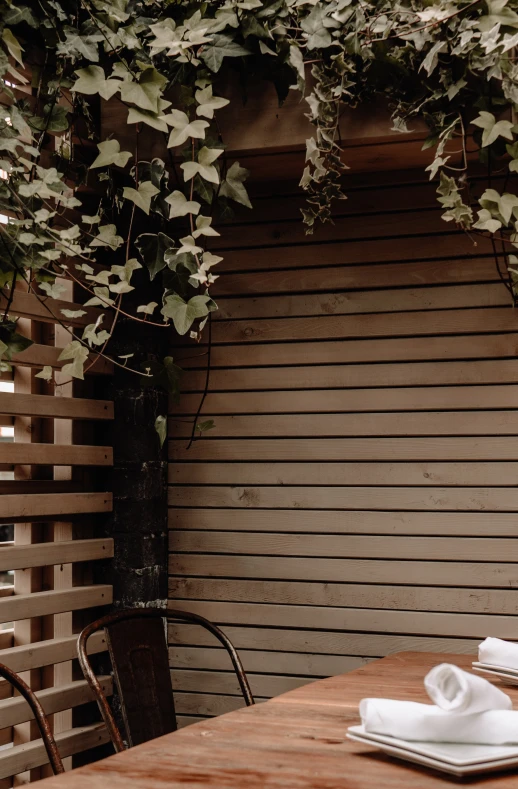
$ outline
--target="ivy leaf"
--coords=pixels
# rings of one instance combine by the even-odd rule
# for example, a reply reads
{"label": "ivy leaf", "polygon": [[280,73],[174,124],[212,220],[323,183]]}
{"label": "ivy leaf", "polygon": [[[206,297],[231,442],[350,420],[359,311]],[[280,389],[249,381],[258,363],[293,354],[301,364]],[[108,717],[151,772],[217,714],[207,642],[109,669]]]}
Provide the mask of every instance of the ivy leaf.
{"label": "ivy leaf", "polygon": [[144,212],[149,215],[151,203],[151,199],[161,191],[149,181],[145,181],[140,183],[137,190],[129,187],[124,187],[123,192],[123,197],[131,201]]}
{"label": "ivy leaf", "polygon": [[123,243],[124,239],[116,234],[116,225],[111,224],[100,227],[98,234],[90,243],[90,247],[109,247],[114,251]]}
{"label": "ivy leaf", "polygon": [[200,253],[204,250],[195,244],[195,240],[192,234],[182,238],[180,240],[181,247],[177,250],[177,255],[188,254],[195,255]]}
{"label": "ivy leaf", "polygon": [[162,116],[162,119],[169,125],[173,127],[169,137],[167,148],[174,147],[181,145],[186,142],[188,138],[204,139],[205,135],[205,130],[210,124],[206,121],[197,120],[190,122],[189,118],[185,112],[175,109],[173,109],[169,115]]}
{"label": "ivy leaf", "polygon": [[67,289],[57,280],[52,284],[48,282],[43,282],[39,283],[39,288],[47,294],[47,296],[53,299],[58,299]]}
{"label": "ivy leaf", "polygon": [[84,381],[84,364],[89,355],[89,350],[77,340],[73,340],[63,349],[57,361],[72,359],[72,361],[66,364],[61,368],[61,372]]}
{"label": "ivy leaf", "polygon": [[67,318],[71,320],[79,318],[87,314],[85,310],[75,310],[61,309],[60,312]]}
{"label": "ivy leaf", "polygon": [[175,190],[165,198],[165,202],[169,204],[170,208],[169,218],[171,219],[184,216],[191,214],[197,215],[201,207],[200,203],[196,201],[189,201],[181,191]]}
{"label": "ivy leaf", "polygon": [[159,131],[166,133],[168,129],[166,122],[159,117],[159,112],[154,113],[141,110],[131,106],[128,113],[127,122],[129,124],[142,122]]}
{"label": "ivy leaf", "polygon": [[303,56],[301,51],[298,46],[292,45],[289,51],[289,63],[295,70],[297,74],[297,87],[303,94],[305,83],[305,72]]}
{"label": "ivy leaf", "polygon": [[108,100],[120,89],[121,84],[120,80],[110,79],[106,79],[104,70],[101,66],[90,65],[90,66],[74,71],[78,78],[75,83],[71,86],[71,90],[77,92],[87,95],[94,95],[99,94],[103,99]]}
{"label": "ivy leaf", "polygon": [[210,83],[205,89],[197,90],[195,94],[195,98],[199,105],[196,110],[196,114],[210,119],[213,119],[215,111],[229,104],[229,100],[221,97],[213,97],[212,86]]}
{"label": "ivy leaf", "polygon": [[121,97],[123,101],[136,105],[141,109],[153,112],[159,112],[159,99],[161,96],[162,90],[167,83],[167,79],[163,76],[154,68],[150,67],[145,69],[140,75],[137,83],[132,79],[123,80],[121,84]]}
{"label": "ivy leaf", "polygon": [[2,343],[0,356],[5,357],[8,361],[12,360],[13,355],[21,353],[33,344],[32,340],[23,336],[16,331],[16,321],[7,321],[0,324],[0,343]]}
{"label": "ivy leaf", "polygon": [[203,178],[211,183],[219,184],[219,175],[217,169],[212,163],[224,152],[223,149],[210,149],[204,146],[198,152],[197,162],[185,162],[180,165],[184,172],[184,178],[186,182],[198,174]]}
{"label": "ivy leaf", "polygon": [[506,224],[508,224],[514,212],[514,209],[518,207],[518,196],[508,193],[501,195],[494,189],[486,189],[479,200],[481,207],[488,209],[493,215],[495,207]]}
{"label": "ivy leaf", "polygon": [[438,57],[439,53],[443,52],[447,47],[447,41],[437,41],[434,45],[428,52],[419,69],[419,70],[424,69],[429,77],[436,67],[438,63]]}
{"label": "ivy leaf", "polygon": [[247,56],[252,53],[236,42],[231,35],[217,33],[212,36],[212,41],[210,46],[204,46],[199,53],[200,57],[213,72],[218,72],[222,64],[225,57],[232,57]]}
{"label": "ivy leaf", "polygon": [[152,386],[161,387],[171,394],[173,399],[177,400],[179,395],[179,385],[180,377],[182,372],[181,368],[174,364],[173,358],[169,356],[164,358],[163,362],[155,360],[150,360],[143,363],[142,367],[148,374],[143,380],[143,386],[148,387]]}
{"label": "ivy leaf", "polygon": [[149,273],[151,281],[160,271],[165,268],[167,264],[164,256],[167,250],[174,249],[175,244],[173,240],[164,233],[152,234],[142,234],[136,239],[135,244]]}
{"label": "ivy leaf", "polygon": [[23,49],[17,39],[9,28],[6,26],[2,32],[2,39],[4,42],[10,55],[23,67],[24,65],[22,55]]}
{"label": "ivy leaf", "polygon": [[98,42],[103,40],[102,34],[88,35],[81,35],[77,29],[69,26],[64,26],[63,31],[65,34],[65,40],[58,43],[56,48],[57,54],[73,60],[80,58],[84,58],[91,62],[99,62]]}
{"label": "ivy leaf", "polygon": [[160,447],[162,448],[167,436],[167,420],[166,416],[160,415],[156,418],[154,426],[159,438],[160,443]]}
{"label": "ivy leaf", "polygon": [[215,426],[215,422],[213,419],[209,419],[202,422],[197,423],[196,428],[200,433],[203,433],[213,429]]}
{"label": "ivy leaf", "polygon": [[146,305],[141,305],[137,307],[137,313],[142,313],[146,315],[152,315],[159,303],[155,302],[151,302]]}
{"label": "ivy leaf", "polygon": [[211,227],[212,221],[212,217],[202,216],[198,216],[196,220],[196,230],[193,231],[192,235],[194,239],[195,239],[202,235],[207,236],[215,237],[220,236],[220,233]]}
{"label": "ivy leaf", "polygon": [[117,139],[112,139],[96,144],[99,150],[99,154],[90,166],[91,169],[113,165],[124,168],[133,154],[126,151],[120,151],[120,144]]}
{"label": "ivy leaf", "polygon": [[493,218],[491,212],[487,209],[483,209],[478,212],[478,218],[477,222],[473,224],[473,227],[482,230],[486,230],[492,233],[496,232],[502,227],[502,223],[498,220]]}
{"label": "ivy leaf", "polygon": [[178,295],[174,294],[166,297],[161,312],[164,317],[172,319],[176,330],[181,335],[186,334],[196,319],[208,315],[209,311],[207,303],[211,301],[210,296],[200,295],[194,296],[187,302]]}
{"label": "ivy leaf", "polygon": [[39,20],[34,15],[32,10],[26,6],[11,6],[6,6],[6,7],[3,11],[3,20],[6,25],[16,25],[25,22],[30,26],[34,28],[39,28]]}
{"label": "ivy leaf", "polygon": [[227,172],[226,178],[221,185],[219,192],[220,196],[225,196],[249,208],[253,208],[243,183],[249,175],[249,171],[247,169],[240,167],[239,162],[234,162]]}
{"label": "ivy leaf", "polygon": [[300,26],[306,34],[307,42],[307,48],[310,49],[326,48],[330,46],[332,42],[332,38],[329,32],[324,26],[324,19],[327,17],[325,11],[319,2],[313,9],[309,15],[303,19]]}
{"label": "ivy leaf", "polygon": [[481,111],[478,117],[472,121],[473,124],[483,129],[482,138],[482,147],[486,147],[490,145],[500,137],[513,141],[513,136],[512,131],[513,127],[513,123],[505,120],[497,121],[493,114],[486,111]]}
{"label": "ivy leaf", "polygon": [[66,108],[58,104],[45,104],[43,117],[35,116],[29,117],[29,123],[31,127],[39,131],[46,131],[50,133],[58,133],[68,129],[69,125]]}
{"label": "ivy leaf", "polygon": [[36,378],[40,378],[45,380],[45,381],[49,382],[52,380],[53,376],[53,371],[51,366],[46,365],[43,368],[40,372],[35,375]]}

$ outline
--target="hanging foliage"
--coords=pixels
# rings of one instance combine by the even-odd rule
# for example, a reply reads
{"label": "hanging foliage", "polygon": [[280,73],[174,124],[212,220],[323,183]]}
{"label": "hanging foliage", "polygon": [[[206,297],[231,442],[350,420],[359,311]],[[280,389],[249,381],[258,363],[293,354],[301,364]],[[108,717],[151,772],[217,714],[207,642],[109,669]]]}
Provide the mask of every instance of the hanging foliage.
{"label": "hanging foliage", "polygon": [[[0,369],[9,369],[10,358],[31,343],[18,332],[10,307],[16,281],[23,281],[70,332],[70,341],[61,354],[65,372],[80,379],[99,354],[130,370],[131,355],[112,359],[109,348],[114,324],[119,314],[199,339],[216,305],[209,292],[222,258],[208,251],[216,219],[229,216],[233,202],[252,208],[245,186],[247,171],[237,162],[227,160],[216,117],[230,101],[219,95],[226,68],[263,75],[275,84],[281,103],[291,89],[302,93],[315,134],[307,141],[306,164],[300,183],[309,198],[302,217],[310,233],[318,221],[330,221],[333,200],[344,199],[342,175],[347,164],[340,146],[339,120],[344,109],[384,96],[392,110],[394,128],[405,134],[412,119],[423,118],[431,131],[425,146],[431,148],[430,178],[439,177],[438,198],[445,220],[472,232],[494,235],[504,242],[509,265],[502,275],[514,293],[518,258],[507,253],[518,246],[518,197],[509,186],[509,176],[518,170],[518,131],[514,115],[518,100],[518,0],[433,1],[343,0],[216,0],[212,2],[181,2],[177,0],[0,0],[0,67],[2,98],[0,109],[0,209],[10,220],[0,225],[0,285],[9,299],[0,326]],[[62,280],[70,280],[88,292],[86,305],[102,308],[97,320],[78,332],[73,321],[85,313],[52,304],[64,291]],[[470,192],[467,140],[491,174],[495,166],[507,176],[501,193],[490,183],[477,201]],[[135,143],[127,146],[128,132],[100,140],[96,123],[102,105],[121,107]],[[179,370],[170,357],[162,363],[151,362],[135,372],[176,390]],[[166,145],[169,158],[144,161],[139,157],[139,137],[144,134]],[[144,268],[161,286],[158,300],[140,304],[137,284]],[[461,168],[452,167],[452,144],[462,152]],[[53,372],[47,367],[39,374],[48,381]],[[48,143],[53,137],[55,151],[49,156]]]}

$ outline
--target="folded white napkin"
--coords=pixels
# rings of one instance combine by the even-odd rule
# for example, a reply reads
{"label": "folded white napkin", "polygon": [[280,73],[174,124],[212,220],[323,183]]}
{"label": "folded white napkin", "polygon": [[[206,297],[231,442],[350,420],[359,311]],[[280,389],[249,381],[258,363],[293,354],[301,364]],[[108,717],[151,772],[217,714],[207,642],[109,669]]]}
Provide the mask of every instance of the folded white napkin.
{"label": "folded white napkin", "polygon": [[479,646],[479,662],[510,668],[518,670],[518,644],[491,637],[485,639]]}
{"label": "folded white napkin", "polygon": [[492,710],[470,714],[458,714],[446,711],[434,705],[421,704],[415,702],[373,698],[362,699],[360,706],[360,715],[366,732],[382,734],[409,741],[445,742],[471,744],[500,745],[509,745],[518,744],[518,711],[508,710]]}
{"label": "folded white napkin", "polygon": [[474,713],[489,710],[512,710],[512,702],[509,696],[482,677],[467,672],[452,664],[443,663],[433,668],[426,676],[424,681],[425,687],[432,701],[443,710],[456,713]]}

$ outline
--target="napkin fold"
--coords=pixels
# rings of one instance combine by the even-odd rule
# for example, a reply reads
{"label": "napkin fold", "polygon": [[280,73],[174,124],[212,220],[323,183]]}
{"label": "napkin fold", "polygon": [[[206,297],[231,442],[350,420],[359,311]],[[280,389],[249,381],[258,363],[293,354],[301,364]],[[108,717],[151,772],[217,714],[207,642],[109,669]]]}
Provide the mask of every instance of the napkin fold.
{"label": "napkin fold", "polygon": [[518,711],[500,709],[468,714],[459,714],[450,712],[436,706],[414,702],[374,698],[366,698],[360,702],[360,715],[366,732],[381,734],[409,741],[443,742],[488,745],[511,745],[518,744]]}
{"label": "napkin fold", "polygon": [[482,677],[467,672],[452,664],[443,663],[433,668],[426,676],[424,681],[425,687],[432,701],[440,708],[449,712],[463,714],[483,712],[489,710],[512,710],[512,702],[509,696]]}
{"label": "napkin fold", "polygon": [[490,637],[484,640],[479,646],[479,662],[518,670],[518,644],[496,638]]}

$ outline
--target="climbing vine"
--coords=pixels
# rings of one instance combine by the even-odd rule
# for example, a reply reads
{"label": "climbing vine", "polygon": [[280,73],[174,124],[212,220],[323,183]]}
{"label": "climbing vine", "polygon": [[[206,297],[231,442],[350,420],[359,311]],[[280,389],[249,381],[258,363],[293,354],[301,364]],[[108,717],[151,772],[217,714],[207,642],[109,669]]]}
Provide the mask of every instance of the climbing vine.
{"label": "climbing vine", "polygon": [[[11,359],[31,344],[17,329],[17,317],[12,308],[17,282],[34,294],[70,333],[70,340],[62,352],[63,372],[80,379],[99,355],[177,391],[179,370],[170,357],[134,366],[131,354],[119,358],[110,353],[110,339],[119,316],[200,339],[216,303],[210,293],[222,258],[210,251],[210,239],[220,234],[236,203],[252,209],[245,184],[248,173],[237,161],[228,161],[217,118],[230,101],[222,96],[229,70],[238,72],[242,86],[251,74],[273,82],[281,104],[292,89],[302,94],[314,132],[308,141],[301,187],[308,195],[302,218],[311,233],[319,221],[331,221],[333,201],[345,199],[343,174],[348,165],[340,141],[340,119],[345,109],[382,98],[391,110],[394,128],[405,135],[415,119],[425,120],[430,133],[423,147],[430,148],[429,178],[438,178],[438,199],[445,219],[472,234],[488,234],[502,245],[505,268],[499,272],[514,297],[518,273],[518,195],[510,188],[510,178],[518,169],[518,127],[514,121],[518,100],[518,0],[405,0],[216,0],[207,3],[172,0],[0,0],[0,212],[0,283],[6,302],[0,321],[0,370],[9,370]],[[101,308],[95,321],[78,330],[76,321],[87,312],[71,310],[59,302],[67,279],[86,292],[86,305]],[[487,187],[477,199],[471,191],[470,166],[476,157],[488,172]],[[99,117],[115,110],[121,121],[121,136],[99,137]],[[164,152],[163,158],[141,159],[138,143],[144,136]],[[141,300],[143,273],[156,284],[156,301]],[[495,190],[491,173],[502,174],[503,189]],[[46,367],[38,375],[50,381],[53,369]]]}

